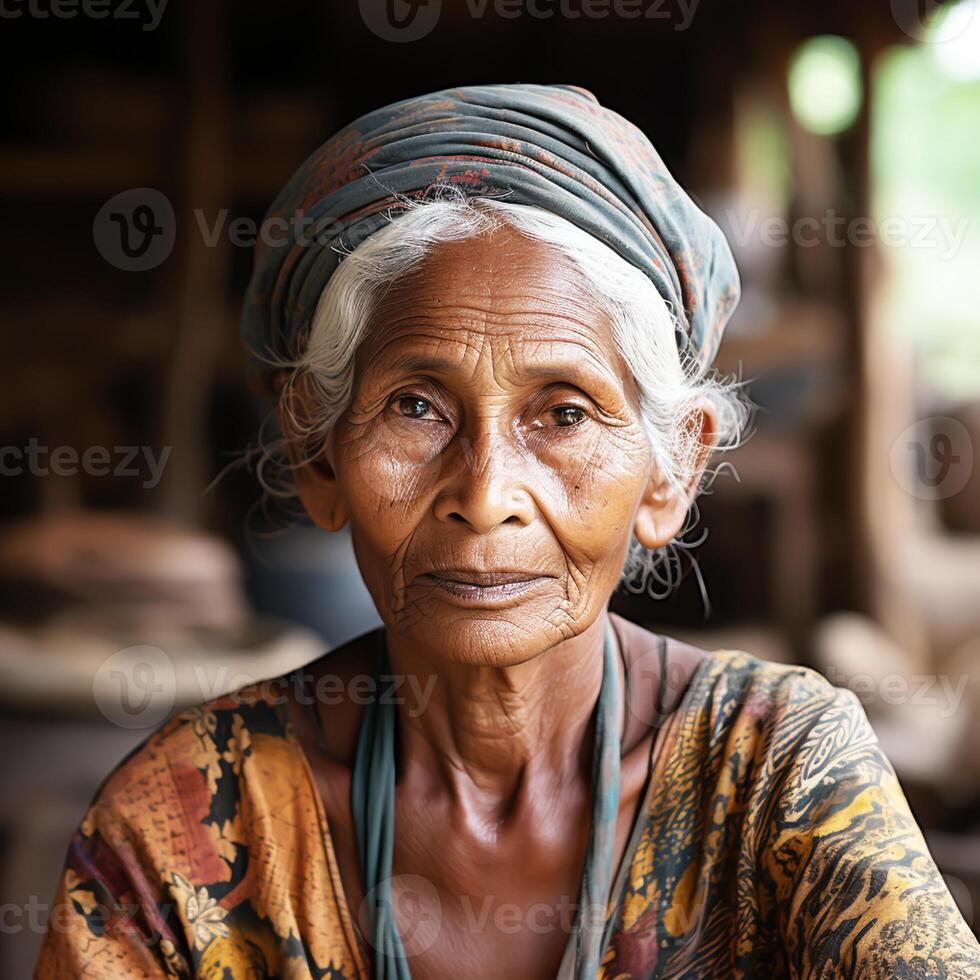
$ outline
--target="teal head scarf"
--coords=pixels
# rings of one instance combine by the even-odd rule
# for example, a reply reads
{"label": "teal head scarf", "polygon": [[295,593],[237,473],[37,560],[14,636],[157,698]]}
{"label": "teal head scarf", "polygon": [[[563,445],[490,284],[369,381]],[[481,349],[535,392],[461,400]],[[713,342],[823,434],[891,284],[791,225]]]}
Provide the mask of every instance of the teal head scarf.
{"label": "teal head scarf", "polygon": [[561,216],[608,245],[649,277],[676,317],[678,345],[702,372],[711,362],[739,294],[738,275],[730,249],[718,226],[682,191],[643,132],[580,88],[562,85],[511,84],[464,87],[408,99],[371,112],[342,129],[307,160],[280,193],[266,218],[283,232],[259,244],[243,317],[244,340],[262,361],[290,360],[298,354],[320,296],[343,255],[394,218],[406,200],[421,197],[433,186],[450,185],[473,197],[504,197],[510,203],[535,206]]}

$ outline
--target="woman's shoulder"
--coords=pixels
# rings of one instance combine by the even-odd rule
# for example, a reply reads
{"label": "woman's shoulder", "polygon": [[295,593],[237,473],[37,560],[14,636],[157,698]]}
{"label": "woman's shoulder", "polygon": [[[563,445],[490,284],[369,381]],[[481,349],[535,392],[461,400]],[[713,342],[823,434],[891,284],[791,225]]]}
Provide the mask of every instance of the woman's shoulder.
{"label": "woman's shoulder", "polygon": [[209,791],[213,792],[226,774],[241,776],[243,763],[257,753],[296,757],[298,765],[303,755],[293,729],[290,705],[310,705],[321,702],[333,703],[338,685],[345,688],[355,684],[365,672],[366,657],[378,633],[372,630],[283,675],[253,682],[200,704],[184,708],[161,725],[123,759],[105,779],[98,793],[99,801],[123,804],[133,785],[144,786],[188,769],[202,773]]}
{"label": "woman's shoulder", "polygon": [[677,711],[675,731],[667,766],[679,786],[688,778],[692,792],[699,780],[730,789],[718,791],[731,803],[737,798],[762,800],[815,779],[867,771],[868,778],[878,780],[889,769],[862,706],[852,691],[836,687],[816,671],[802,666],[771,662],[739,650],[720,650],[706,654],[693,674]]}
{"label": "woman's shoulder", "polygon": [[[304,934],[319,964],[348,964],[337,975],[354,976],[357,955],[340,896],[339,880],[325,848],[325,823],[308,767],[282,707],[290,675],[253,685],[175,715],[117,766],[107,778],[71,840],[59,896],[66,912],[66,928],[51,938],[45,949],[52,975],[59,956],[77,960],[78,976],[94,962],[118,957],[127,965],[111,975],[142,976],[133,965],[152,956],[174,965],[175,976],[199,959],[201,975],[221,975],[218,964],[237,963],[240,968],[262,961],[257,975],[283,975],[287,962],[302,954],[293,937]],[[136,932],[157,937],[146,949],[125,939]],[[114,910],[109,932],[104,923],[107,908]],[[299,913],[316,908],[313,922]]]}
{"label": "woman's shoulder", "polygon": [[711,651],[688,644],[615,617],[614,622],[623,647],[627,671],[627,708],[632,720],[639,715],[648,727],[668,727],[660,764],[667,767],[676,779],[680,772],[703,777],[726,768],[743,785],[778,781],[778,774],[813,757],[823,757],[829,740],[837,747],[832,754],[836,760],[875,740],[860,702],[852,692],[836,687],[815,670],[801,666],[769,661],[741,650],[723,649]]}
{"label": "woman's shoulder", "polygon": [[834,704],[862,711],[852,692],[836,688],[814,669],[769,661],[740,650],[724,649],[712,651],[648,629],[615,615],[613,619],[622,647],[627,673],[627,693],[631,712],[649,717],[655,725],[677,712],[700,716],[709,721],[717,737],[743,716],[771,726],[791,717],[798,719],[812,713],[816,716]]}
{"label": "woman's shoulder", "polygon": [[[203,820],[208,831],[220,826],[222,813],[230,820],[248,781],[268,779],[272,767],[298,778],[303,763],[282,707],[290,679],[288,675],[252,684],[205,703],[181,710],[152,733],[115,766],[100,786],[86,817],[86,822],[125,827],[127,833],[149,833],[151,824],[161,831],[168,822],[197,825]],[[158,835],[161,842],[168,838],[163,831]]]}
{"label": "woman's shoulder", "polygon": [[729,966],[734,948],[746,976],[789,972],[801,976],[977,976],[980,953],[931,858],[893,770],[881,750],[857,697],[807,668],[770,662],[741,651],[722,650],[703,656],[670,723],[667,748],[656,761],[642,836],[630,872],[627,900],[635,925],[615,967],[625,973],[632,950],[650,942],[666,975],[691,975],[707,963]]}
{"label": "woman's shoulder", "polygon": [[[152,733],[115,766],[100,786],[86,817],[85,826],[117,827],[120,834],[150,835],[155,849],[165,848],[189,827],[194,835],[207,834],[211,844],[232,854],[221,836],[226,821],[234,821],[244,799],[251,812],[276,800],[278,812],[285,812],[290,804],[301,808],[315,827],[315,789],[301,741],[294,727],[297,706],[333,703],[337,684],[349,686],[364,672],[365,654],[375,634],[368,633],[285,675],[258,681],[201,704],[181,710]],[[209,841],[202,838],[195,846],[204,847]]]}
{"label": "woman's shoulder", "polygon": [[864,713],[854,694],[846,689],[836,687],[815,670],[804,666],[769,661],[740,650],[721,649],[707,654],[692,680],[688,694],[688,708],[706,712],[717,725],[725,726],[744,714],[770,730],[786,722],[801,730],[808,719],[813,721],[830,710]]}

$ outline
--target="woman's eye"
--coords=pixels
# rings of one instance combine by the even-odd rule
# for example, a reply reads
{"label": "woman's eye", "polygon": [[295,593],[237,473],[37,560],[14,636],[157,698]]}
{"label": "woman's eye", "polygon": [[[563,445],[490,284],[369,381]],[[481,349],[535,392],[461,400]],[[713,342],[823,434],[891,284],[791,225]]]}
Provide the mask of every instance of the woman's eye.
{"label": "woman's eye", "polygon": [[407,418],[420,419],[425,417],[431,411],[431,406],[429,402],[424,399],[413,396],[403,396],[397,399],[396,403],[399,413]]}
{"label": "woman's eye", "polygon": [[555,420],[556,425],[560,427],[567,427],[576,425],[585,418],[585,412],[576,406],[568,405],[552,408],[552,414]]}

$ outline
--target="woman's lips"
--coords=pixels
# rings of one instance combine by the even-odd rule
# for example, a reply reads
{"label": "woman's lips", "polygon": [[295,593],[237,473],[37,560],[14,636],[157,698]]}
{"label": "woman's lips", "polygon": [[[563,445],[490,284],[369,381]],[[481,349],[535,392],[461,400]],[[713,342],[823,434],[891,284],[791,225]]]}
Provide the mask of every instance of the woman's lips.
{"label": "woman's lips", "polygon": [[496,605],[521,596],[548,580],[551,576],[522,572],[459,570],[441,570],[419,576],[417,581],[432,585],[448,596],[466,605]]}

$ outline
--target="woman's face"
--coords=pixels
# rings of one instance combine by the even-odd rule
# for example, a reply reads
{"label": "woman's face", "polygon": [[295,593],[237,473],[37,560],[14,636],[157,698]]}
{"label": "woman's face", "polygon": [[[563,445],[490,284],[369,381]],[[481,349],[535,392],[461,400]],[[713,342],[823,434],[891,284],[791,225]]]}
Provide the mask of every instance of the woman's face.
{"label": "woman's face", "polygon": [[527,660],[593,624],[617,583],[634,526],[644,544],[666,543],[677,529],[689,501],[677,501],[658,477],[640,420],[637,392],[614,344],[608,319],[585,289],[575,269],[559,252],[502,228],[491,235],[438,247],[416,274],[400,282],[386,296],[357,355],[353,401],[333,431],[324,459],[301,468],[297,482],[308,511],[321,526],[337,529],[349,518],[358,565],[385,624],[436,656],[464,663],[504,666]]}

